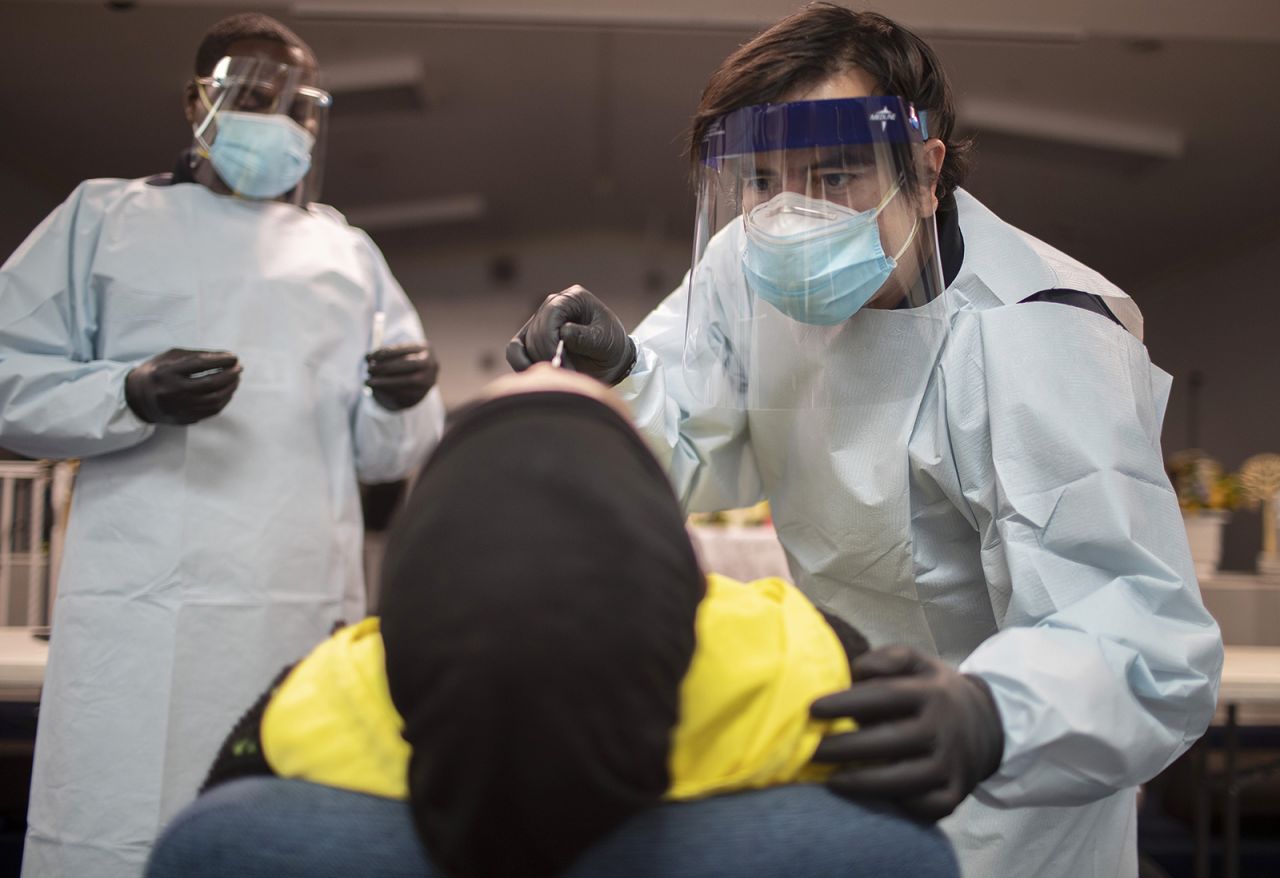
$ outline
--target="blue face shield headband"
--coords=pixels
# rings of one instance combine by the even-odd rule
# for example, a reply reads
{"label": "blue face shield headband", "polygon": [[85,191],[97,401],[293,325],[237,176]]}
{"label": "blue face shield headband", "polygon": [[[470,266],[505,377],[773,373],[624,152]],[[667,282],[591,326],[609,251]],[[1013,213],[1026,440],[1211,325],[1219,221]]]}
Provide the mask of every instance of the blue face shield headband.
{"label": "blue face shield headband", "polygon": [[726,160],[756,154],[818,147],[875,144],[919,144],[928,138],[926,113],[917,113],[913,105],[898,97],[868,97],[752,105],[735,110],[716,120],[709,126],[700,147],[700,162],[717,170]]}

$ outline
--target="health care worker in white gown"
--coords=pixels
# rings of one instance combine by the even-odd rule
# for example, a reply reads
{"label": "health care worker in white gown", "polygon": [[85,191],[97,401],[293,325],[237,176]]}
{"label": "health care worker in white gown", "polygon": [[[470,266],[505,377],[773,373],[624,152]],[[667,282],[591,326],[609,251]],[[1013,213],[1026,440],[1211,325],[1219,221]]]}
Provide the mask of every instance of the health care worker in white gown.
{"label": "health care worker in white gown", "polygon": [[958,185],[951,97],[929,46],[885,18],[824,4],[807,7],[736,51],[711,78],[692,129],[699,201],[694,266],[683,284],[628,338],[616,316],[581,286],[549,297],[507,350],[515,368],[550,358],[563,338],[570,365],[618,385],[692,511],[744,506],[767,496],[796,581],[818,604],[860,627],[878,648],[855,662],[854,687],[814,703],[817,716],[852,715],[862,729],[826,740],[815,758],[838,764],[829,787],[848,796],[891,800],[916,817],[942,820],[968,876],[1131,876],[1136,874],[1135,793],[1201,735],[1212,716],[1222,657],[1220,633],[1200,600],[1177,503],[1161,464],[1160,424],[1171,379],[1149,362],[1137,306],[1101,275],[1000,220]]}
{"label": "health care worker in white gown", "polygon": [[81,458],[41,707],[23,875],[108,878],[141,874],[151,841],[168,817],[192,799],[228,727],[281,666],[303,655],[339,621],[363,616],[362,521],[356,482],[398,480],[409,473],[443,429],[443,409],[419,319],[371,241],[329,208],[311,202],[328,95],[313,86],[317,68],[308,47],[272,19],[242,15],[214,26],[200,49],[188,110],[195,132],[194,164],[180,167],[177,179],[89,180],[38,227],[0,270],[0,444],[30,455]]}

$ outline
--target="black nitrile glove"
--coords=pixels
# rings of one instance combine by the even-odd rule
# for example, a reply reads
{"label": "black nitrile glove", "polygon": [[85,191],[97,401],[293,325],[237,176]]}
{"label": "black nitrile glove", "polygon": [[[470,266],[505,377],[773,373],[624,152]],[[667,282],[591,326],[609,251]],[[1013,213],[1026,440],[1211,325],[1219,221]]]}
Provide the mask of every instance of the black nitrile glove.
{"label": "black nitrile glove", "polygon": [[438,362],[426,344],[410,342],[380,348],[366,355],[368,367],[368,378],[365,383],[372,389],[374,399],[384,408],[394,411],[410,408],[420,402],[435,384],[439,370]]}
{"label": "black nitrile glove", "polygon": [[635,347],[621,322],[611,310],[585,288],[575,285],[559,293],[550,295],[506,347],[506,358],[515,371],[522,372],[538,361],[551,361],[562,338],[565,343],[564,365],[610,385],[616,384],[628,375],[636,359]]}
{"label": "black nitrile glove", "polygon": [[932,822],[949,815],[978,784],[997,771],[1003,755],[1004,733],[997,707],[987,684],[979,678],[960,673],[941,661],[902,644],[868,651],[853,662],[853,687],[815,701],[810,715],[822,719],[851,717],[860,725],[857,731],[827,737],[818,747],[813,761],[841,764],[826,782],[833,791],[852,798],[891,800],[916,819]]}
{"label": "black nitrile glove", "polygon": [[127,404],[139,418],[152,424],[189,425],[217,414],[226,406],[237,388],[242,369],[235,354],[224,351],[193,350],[174,348],[153,357],[131,370],[125,379],[125,396]]}

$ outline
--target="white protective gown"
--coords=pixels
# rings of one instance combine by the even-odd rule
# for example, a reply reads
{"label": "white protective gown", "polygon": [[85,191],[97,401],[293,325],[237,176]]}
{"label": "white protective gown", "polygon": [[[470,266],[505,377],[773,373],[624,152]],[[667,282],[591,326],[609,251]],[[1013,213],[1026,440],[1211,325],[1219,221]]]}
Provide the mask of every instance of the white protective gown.
{"label": "white protective gown", "polygon": [[[860,628],[874,645],[904,641],[989,682],[1006,729],[1003,764],[943,825],[958,851],[966,877],[1086,878],[1137,875],[1135,787],[1164,769],[1205,730],[1213,713],[1222,659],[1221,633],[1201,602],[1176,498],[1163,468],[1159,431],[1171,378],[1152,364],[1141,341],[1141,316],[1132,301],[1102,276],[1002,221],[962,190],[956,197],[965,251],[961,272],[940,299],[920,309],[858,312],[824,353],[761,344],[786,370],[764,363],[749,376],[762,407],[742,414],[700,408],[681,371],[687,293],[678,289],[637,328],[638,364],[620,389],[691,511],[739,507],[767,497],[796,582],[814,601]],[[1038,291],[1058,287],[1102,295],[1126,328],[1082,309],[1051,303],[1017,303]],[[772,394],[795,393],[797,380],[834,402],[831,410],[770,410]],[[740,283],[740,235],[729,232],[705,277]]]}
{"label": "white protective gown", "polygon": [[[385,344],[423,340],[420,320],[371,241],[330,209],[239,200],[191,183],[159,187],[143,181],[96,180],[83,183],[0,268],[0,445],[33,456],[82,458],[60,579],[38,731],[23,876],[139,876],[157,830],[194,796],[225,734],[277,673],[328,634],[335,622],[363,616],[362,517],[356,482],[396,480],[409,474],[440,435],[444,410],[437,390],[406,412],[385,411],[361,388],[375,309],[386,312]],[[240,386],[223,412],[191,426],[155,426],[139,420],[124,403],[124,378],[132,366],[172,347],[229,350],[244,365]]]}

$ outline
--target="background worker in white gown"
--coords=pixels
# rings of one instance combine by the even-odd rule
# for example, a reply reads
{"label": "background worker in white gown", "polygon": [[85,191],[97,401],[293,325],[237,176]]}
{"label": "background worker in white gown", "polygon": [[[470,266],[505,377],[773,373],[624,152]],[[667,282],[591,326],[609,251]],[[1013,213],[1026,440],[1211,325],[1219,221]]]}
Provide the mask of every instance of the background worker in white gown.
{"label": "background worker in white gown", "polygon": [[109,878],[140,874],[153,838],[169,816],[191,800],[218,745],[242,708],[285,663],[299,659],[339,621],[363,616],[362,527],[357,481],[378,482],[404,478],[438,439],[444,413],[419,319],[370,239],[316,199],[328,94],[316,88],[317,66],[310,48],[270,17],[242,14],[215,24],[199,47],[185,103],[194,143],[173,174],[142,180],[97,179],[85,182],[40,225],[0,269],[0,445],[34,456],[82,458],[59,587],[37,739],[23,875]]}
{"label": "background worker in white gown", "polygon": [[814,703],[815,716],[853,716],[861,729],[826,740],[814,758],[840,764],[828,786],[848,796],[891,802],[921,819],[942,821],[969,876],[1131,876],[1137,874],[1135,790],[1189,747],[1211,721],[1222,660],[1221,634],[1200,601],[1177,501],[1163,470],[1159,428],[1171,379],[1151,363],[1141,340],[1141,314],[1128,296],[1096,272],[1000,220],[961,188],[964,163],[947,79],[927,44],[889,19],[824,3],[809,6],[740,47],[713,74],[694,119],[690,148],[699,181],[694,265],[685,282],[629,336],[606,306],[580,286],[549,297],[507,348],[515,369],[549,358],[563,338],[567,364],[617,386],[692,512],[744,506],[767,496],[796,583],[820,606],[864,630],[875,649],[856,660],[853,688]]}

